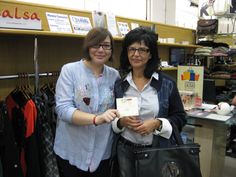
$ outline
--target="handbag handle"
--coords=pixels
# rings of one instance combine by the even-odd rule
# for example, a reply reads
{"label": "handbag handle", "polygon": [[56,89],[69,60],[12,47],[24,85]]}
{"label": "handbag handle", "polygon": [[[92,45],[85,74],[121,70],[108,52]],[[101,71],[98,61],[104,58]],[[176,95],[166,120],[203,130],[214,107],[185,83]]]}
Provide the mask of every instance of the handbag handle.
{"label": "handbag handle", "polygon": [[172,126],[172,134],[175,140],[177,145],[183,145],[184,144],[179,131],[176,125],[171,121],[170,122]]}

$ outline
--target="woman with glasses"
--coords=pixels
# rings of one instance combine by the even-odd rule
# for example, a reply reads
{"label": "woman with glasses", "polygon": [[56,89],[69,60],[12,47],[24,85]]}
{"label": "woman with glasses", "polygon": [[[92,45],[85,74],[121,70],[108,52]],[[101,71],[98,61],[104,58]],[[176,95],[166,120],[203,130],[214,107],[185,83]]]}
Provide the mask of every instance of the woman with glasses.
{"label": "woman with glasses", "polygon": [[105,62],[112,58],[113,50],[113,41],[111,33],[107,30],[103,28],[94,28],[86,35],[84,42],[84,58],[76,62],[65,64],[62,68],[56,87],[56,110],[58,117],[54,148],[63,177],[108,177],[110,172],[109,164],[109,160],[111,153],[111,146],[113,137],[113,133],[111,129],[111,122],[117,115],[117,111],[114,107],[114,96],[113,91],[115,81],[120,77],[118,71],[106,65]]}
{"label": "woman with glasses", "polygon": [[[133,97],[137,97],[139,115],[133,116],[132,115],[116,118],[112,123],[113,130],[117,133],[121,133],[117,146],[117,156],[120,169],[120,177],[135,177],[135,159],[134,152],[139,149],[151,147],[153,142],[154,136],[158,136],[168,140],[172,133],[172,123],[176,124],[180,131],[186,122],[184,109],[176,84],[172,79],[158,69],[160,61],[158,54],[157,37],[155,33],[140,27],[129,32],[124,39],[120,59],[120,69],[124,75],[122,79],[118,80],[115,85],[115,94],[116,98]],[[160,172],[157,171],[157,177]],[[120,116],[124,113],[120,112]]]}

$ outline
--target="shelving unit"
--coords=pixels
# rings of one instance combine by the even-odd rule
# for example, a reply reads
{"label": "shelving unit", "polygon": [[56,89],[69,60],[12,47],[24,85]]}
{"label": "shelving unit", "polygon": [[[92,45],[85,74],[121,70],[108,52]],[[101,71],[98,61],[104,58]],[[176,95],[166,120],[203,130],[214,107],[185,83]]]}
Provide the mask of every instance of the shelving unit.
{"label": "shelving unit", "polygon": [[[92,13],[88,11],[79,11],[76,9],[65,9],[52,6],[41,5],[14,1],[1,0],[0,3],[0,13],[6,9],[13,13],[16,7],[19,13],[27,11],[28,12],[36,12],[40,17],[42,25],[42,30],[12,29],[0,28],[0,59],[1,67],[0,76],[15,75],[18,73],[35,73],[34,62],[34,44],[35,38],[37,38],[38,54],[37,58],[38,62],[38,73],[45,73],[53,71],[59,71],[62,65],[69,62],[77,61],[83,57],[82,44],[85,36],[72,33],[64,33],[52,32],[50,31],[46,17],[46,12],[88,17],[92,23]],[[133,19],[116,16],[116,22],[127,22],[131,28],[131,22],[137,23],[141,26],[155,26],[156,33],[162,38],[175,38],[176,43],[158,43],[160,48],[158,48],[161,59],[168,61],[169,59],[169,48],[174,47],[185,48],[188,53],[193,53],[194,49],[202,46],[195,45],[195,30],[168,25],[149,21]],[[5,98],[5,97],[10,91],[14,89],[18,79],[0,79],[0,100]],[[107,64],[116,68],[119,68],[119,59],[123,37],[114,37],[115,43],[113,60]],[[177,69],[178,68],[175,67],[171,68],[163,68],[164,71],[175,77]],[[179,44],[183,41],[188,41],[189,45]],[[43,82],[48,79],[46,78],[40,78],[39,83]],[[31,78],[30,81],[33,86],[34,80],[35,79]]]}

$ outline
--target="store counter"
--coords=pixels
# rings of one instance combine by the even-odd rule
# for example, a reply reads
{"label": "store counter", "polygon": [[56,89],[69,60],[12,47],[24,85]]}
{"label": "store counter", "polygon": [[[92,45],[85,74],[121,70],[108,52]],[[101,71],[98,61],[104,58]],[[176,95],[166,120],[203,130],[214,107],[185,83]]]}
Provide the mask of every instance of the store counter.
{"label": "store counter", "polygon": [[236,124],[236,116],[232,114],[231,115],[223,116],[218,115],[207,112],[200,110],[192,110],[187,112],[187,122],[189,126],[194,125],[194,130],[193,137],[195,142],[201,145],[200,160],[200,164],[202,175],[202,177],[221,177],[224,169],[224,165],[226,149],[227,129],[231,124]]}

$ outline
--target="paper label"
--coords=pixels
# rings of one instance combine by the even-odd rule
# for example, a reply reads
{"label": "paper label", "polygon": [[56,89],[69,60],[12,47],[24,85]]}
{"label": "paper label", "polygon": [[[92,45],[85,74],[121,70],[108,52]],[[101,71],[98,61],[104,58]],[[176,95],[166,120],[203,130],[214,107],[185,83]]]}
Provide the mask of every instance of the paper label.
{"label": "paper label", "polygon": [[118,98],[116,99],[117,109],[119,111],[120,115],[120,117],[131,116],[137,116],[139,115],[138,102],[138,98],[136,97],[125,97],[123,98]]}

